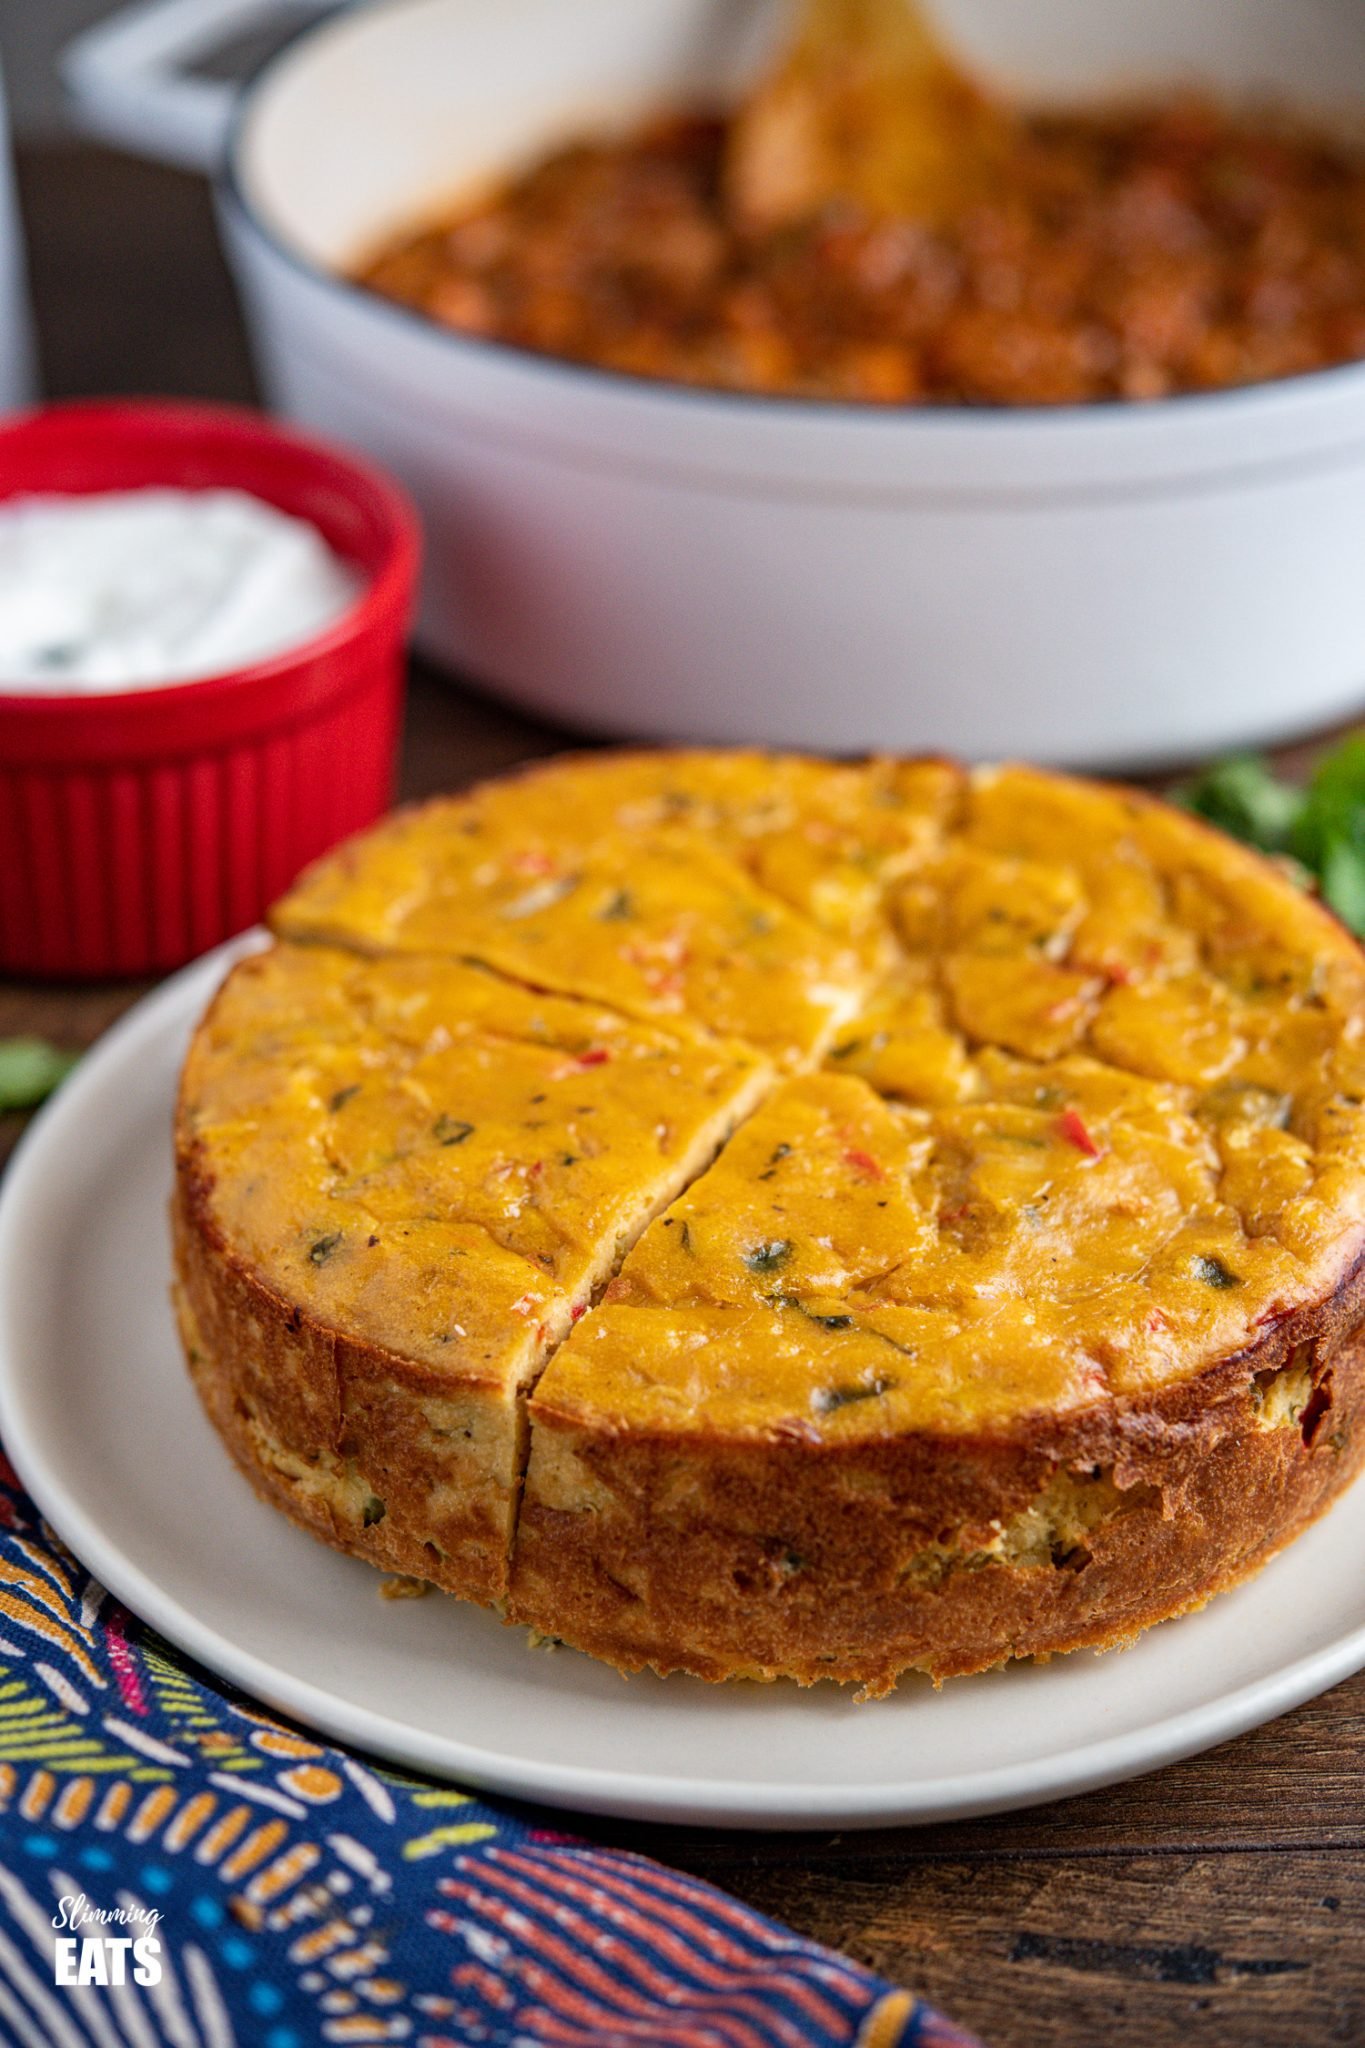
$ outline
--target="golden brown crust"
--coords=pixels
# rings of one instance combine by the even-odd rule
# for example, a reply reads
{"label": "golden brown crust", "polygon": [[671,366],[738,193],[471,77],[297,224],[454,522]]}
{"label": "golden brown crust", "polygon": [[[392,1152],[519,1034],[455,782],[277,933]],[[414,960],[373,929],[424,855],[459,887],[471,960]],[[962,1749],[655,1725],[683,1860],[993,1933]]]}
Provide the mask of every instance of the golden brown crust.
{"label": "golden brown crust", "polygon": [[504,1597],[515,1497],[503,1477],[518,1461],[507,1449],[522,1428],[514,1397],[497,1383],[451,1382],[415,1361],[339,1335],[280,1298],[225,1247],[209,1216],[203,1185],[182,1171],[172,1206],[177,1316],[191,1373],[213,1423],[261,1495],[329,1543],[384,1569],[420,1577],[479,1604],[495,1604]]}
{"label": "golden brown crust", "polygon": [[910,1668],[941,1678],[982,1670],[1009,1658],[1119,1645],[1248,1576],[1328,1507],[1365,1462],[1365,1262],[1359,1262],[1329,1300],[1266,1331],[1249,1351],[1146,1399],[1104,1403],[1064,1416],[1034,1415],[991,1437],[903,1436],[838,1444],[593,1429],[537,1400],[526,1495],[519,1518],[509,1616],[627,1669],[859,1682],[874,1697]]}

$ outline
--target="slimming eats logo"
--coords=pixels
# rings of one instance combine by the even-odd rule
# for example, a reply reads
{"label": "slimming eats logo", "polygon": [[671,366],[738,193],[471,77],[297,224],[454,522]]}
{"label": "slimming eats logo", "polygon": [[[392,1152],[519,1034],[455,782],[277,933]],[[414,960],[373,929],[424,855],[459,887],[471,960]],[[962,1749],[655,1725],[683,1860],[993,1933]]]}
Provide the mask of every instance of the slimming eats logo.
{"label": "slimming eats logo", "polygon": [[122,1986],[129,1982],[142,1986],[158,1985],[162,1977],[161,1943],[155,1932],[162,1917],[158,1909],[133,1905],[104,1909],[93,1906],[84,1893],[62,1896],[51,1922],[58,1935],[54,1945],[54,1983],[59,1987],[91,1985]]}

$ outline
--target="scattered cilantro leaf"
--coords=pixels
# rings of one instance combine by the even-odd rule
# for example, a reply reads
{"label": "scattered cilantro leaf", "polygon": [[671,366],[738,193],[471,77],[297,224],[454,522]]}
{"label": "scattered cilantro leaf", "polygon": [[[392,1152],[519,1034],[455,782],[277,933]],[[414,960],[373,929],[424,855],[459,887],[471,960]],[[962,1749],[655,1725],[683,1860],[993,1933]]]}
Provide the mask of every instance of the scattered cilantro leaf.
{"label": "scattered cilantro leaf", "polygon": [[34,1109],[51,1094],[77,1063],[79,1054],[62,1051],[36,1036],[0,1040],[0,1112]]}
{"label": "scattered cilantro leaf", "polygon": [[1268,853],[1291,857],[1318,886],[1323,899],[1353,932],[1365,938],[1365,733],[1354,733],[1324,754],[1304,788],[1279,780],[1260,756],[1240,755],[1226,759],[1174,793],[1176,801],[1232,835]]}
{"label": "scattered cilantro leaf", "polygon": [[1330,839],[1326,844],[1321,860],[1320,883],[1323,899],[1353,932],[1365,936],[1365,848],[1343,837]]}
{"label": "scattered cilantro leaf", "polygon": [[1365,734],[1354,733],[1320,760],[1308,784],[1304,809],[1294,835],[1292,852],[1319,877],[1324,899],[1356,933],[1365,933]]}
{"label": "scattered cilantro leaf", "polygon": [[1290,851],[1308,799],[1303,791],[1278,779],[1261,756],[1236,755],[1215,764],[1201,776],[1175,793],[1177,801],[1233,836],[1269,852]]}

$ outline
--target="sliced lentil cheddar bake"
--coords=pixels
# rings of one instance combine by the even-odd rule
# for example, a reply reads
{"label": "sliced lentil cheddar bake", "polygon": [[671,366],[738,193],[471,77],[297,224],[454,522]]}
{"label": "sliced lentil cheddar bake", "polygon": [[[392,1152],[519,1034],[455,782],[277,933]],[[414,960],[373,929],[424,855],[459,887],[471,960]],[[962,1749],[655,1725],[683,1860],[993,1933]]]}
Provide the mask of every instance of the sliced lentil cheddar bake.
{"label": "sliced lentil cheddar bake", "polygon": [[1023,1656],[1120,1643],[1251,1573],[1336,1497],[1365,1456],[1365,954],[1277,868],[1149,797],[1029,770],[696,753],[572,757],[399,816],[315,866],[275,913],[276,945],[238,964],[201,1025],[185,1068],[177,1129],[176,1292],[187,1355],[212,1420],[261,1492],[338,1547],[482,1603],[625,1668],[853,1682],[878,1695],[910,1668],[942,1678]]}

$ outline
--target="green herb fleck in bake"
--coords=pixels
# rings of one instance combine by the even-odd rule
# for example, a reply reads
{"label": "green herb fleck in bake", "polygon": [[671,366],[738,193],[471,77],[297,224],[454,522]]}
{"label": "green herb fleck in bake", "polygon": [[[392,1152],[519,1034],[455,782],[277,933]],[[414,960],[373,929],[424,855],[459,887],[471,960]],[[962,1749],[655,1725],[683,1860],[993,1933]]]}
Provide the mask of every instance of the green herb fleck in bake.
{"label": "green herb fleck in bake", "polygon": [[1208,1286],[1217,1290],[1226,1290],[1236,1288],[1242,1284],[1240,1277],[1234,1273],[1216,1256],[1200,1254],[1191,1260],[1191,1269],[1195,1277]]}
{"label": "green herb fleck in bake", "polygon": [[844,1407],[884,1396],[894,1385],[894,1381],[880,1377],[867,1382],[818,1390],[812,1397],[812,1406],[816,1414],[824,1416],[833,1413]]}
{"label": "green herb fleck in bake", "polygon": [[472,1136],[476,1128],[473,1123],[441,1114],[433,1126],[433,1135],[441,1147],[451,1147],[461,1145]]}

